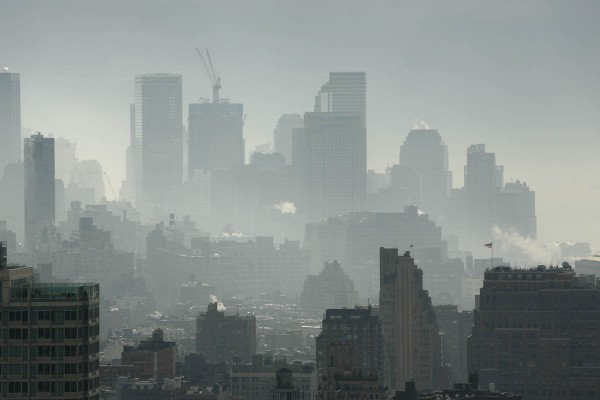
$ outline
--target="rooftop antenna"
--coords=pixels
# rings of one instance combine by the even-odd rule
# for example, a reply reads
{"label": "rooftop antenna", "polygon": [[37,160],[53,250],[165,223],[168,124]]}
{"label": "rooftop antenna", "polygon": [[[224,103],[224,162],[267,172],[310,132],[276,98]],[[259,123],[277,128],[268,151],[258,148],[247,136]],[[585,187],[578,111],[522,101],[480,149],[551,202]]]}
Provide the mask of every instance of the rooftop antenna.
{"label": "rooftop antenna", "polygon": [[220,78],[217,73],[215,69],[208,49],[206,49],[206,58],[198,48],[195,48],[202,62],[206,72],[212,85],[213,91],[213,103],[217,105],[220,101],[219,96],[219,90],[221,89],[221,85]]}

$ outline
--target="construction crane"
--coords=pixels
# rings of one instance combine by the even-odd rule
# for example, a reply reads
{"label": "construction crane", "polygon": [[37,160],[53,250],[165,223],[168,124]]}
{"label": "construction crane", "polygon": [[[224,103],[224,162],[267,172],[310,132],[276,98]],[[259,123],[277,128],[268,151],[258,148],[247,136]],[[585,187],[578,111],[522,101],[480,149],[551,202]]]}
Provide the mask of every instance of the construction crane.
{"label": "construction crane", "polygon": [[220,78],[217,73],[215,69],[208,49],[206,49],[206,59],[200,50],[197,47],[196,50],[202,62],[206,72],[211,82],[213,90],[213,103],[217,104],[220,102],[219,95],[219,91],[221,88],[221,83]]}
{"label": "construction crane", "polygon": [[115,190],[109,177],[105,171],[103,171],[105,177],[109,187],[113,195],[113,197],[115,202],[119,200],[119,198],[117,195]]}

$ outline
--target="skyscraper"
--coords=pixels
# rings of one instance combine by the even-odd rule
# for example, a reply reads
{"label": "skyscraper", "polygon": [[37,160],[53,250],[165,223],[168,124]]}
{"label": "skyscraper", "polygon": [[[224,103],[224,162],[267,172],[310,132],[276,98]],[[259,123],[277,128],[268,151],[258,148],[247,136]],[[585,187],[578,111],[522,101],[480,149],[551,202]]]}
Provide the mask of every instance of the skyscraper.
{"label": "skyscraper", "polygon": [[194,171],[199,170],[207,172],[214,170],[226,170],[234,166],[244,165],[245,160],[243,130],[243,104],[229,103],[226,99],[222,99],[217,102],[207,102],[189,105],[188,128],[189,141],[188,150],[188,174],[190,178],[194,176]]}
{"label": "skyscraper", "polygon": [[359,115],[363,126],[366,126],[366,72],[330,72],[328,82],[324,84],[315,99],[315,112],[328,112],[355,113]]}
{"label": "skyscraper", "polygon": [[366,74],[362,72],[331,72],[329,80],[321,89],[315,99],[315,112],[304,113],[304,128],[293,130],[292,159],[293,176],[299,192],[297,197],[301,210],[313,218],[329,217],[354,211],[363,211],[366,204]]}
{"label": "skyscraper", "polygon": [[54,138],[46,138],[39,133],[24,140],[24,205],[25,227],[25,246],[32,251],[41,241],[47,228],[53,225],[55,221],[55,169]]}
{"label": "skyscraper", "polygon": [[3,397],[37,399],[61,398],[99,400],[99,284],[73,283],[41,283],[34,281],[33,268],[24,266],[7,266],[5,245],[0,242],[0,285],[2,317],[0,325],[4,334],[0,343],[0,351],[2,355],[2,373],[0,377],[0,390]]}
{"label": "skyscraper", "polygon": [[493,382],[499,390],[520,393],[528,400],[583,399],[590,400],[600,398],[600,347],[599,343],[600,321],[600,289],[593,275],[576,275],[567,262],[561,267],[540,266],[528,269],[519,269],[507,267],[495,267],[485,272],[479,307],[474,310],[474,324],[471,335],[467,340],[469,373],[479,372],[480,382],[484,387]]}
{"label": "skyscraper", "polygon": [[503,187],[503,167],[496,164],[496,160],[495,153],[486,152],[484,144],[475,144],[468,147],[467,152],[467,164],[464,170],[464,185],[466,198],[467,216],[467,227],[469,235],[470,244],[476,245],[483,240],[489,240],[491,237],[491,229],[496,220],[496,203],[497,193],[501,191]]}
{"label": "skyscraper", "polygon": [[438,218],[446,216],[446,203],[452,184],[452,177],[448,167],[448,154],[447,147],[437,130],[425,129],[415,129],[410,131],[400,148],[399,165],[404,170],[410,172],[411,179],[406,182],[394,182],[394,184],[405,187],[414,195],[418,202],[417,206],[424,211]]}
{"label": "skyscraper", "polygon": [[441,383],[441,343],[433,307],[427,292],[423,288],[423,271],[417,267],[409,252],[399,257],[397,248],[382,248],[380,250],[380,294],[379,299],[380,313],[383,323],[384,346],[385,352],[384,362],[385,384],[392,389],[401,389],[405,382],[413,380],[418,390],[437,388]]}
{"label": "skyscraper", "polygon": [[11,162],[15,162],[21,160],[21,122],[20,99],[20,74],[16,73],[9,73],[6,67],[0,74],[0,174],[1,177],[4,173],[5,165]]}
{"label": "skyscraper", "polygon": [[135,76],[135,144],[133,154],[135,160],[136,204],[148,213],[165,204],[169,191],[183,181],[183,136],[182,113],[182,75],[168,74],[150,74]]}
{"label": "skyscraper", "polygon": [[281,154],[285,157],[286,164],[292,164],[292,153],[293,131],[294,129],[303,127],[303,117],[298,114],[284,114],[279,118],[277,126],[274,130],[273,137],[273,143],[274,151]]}

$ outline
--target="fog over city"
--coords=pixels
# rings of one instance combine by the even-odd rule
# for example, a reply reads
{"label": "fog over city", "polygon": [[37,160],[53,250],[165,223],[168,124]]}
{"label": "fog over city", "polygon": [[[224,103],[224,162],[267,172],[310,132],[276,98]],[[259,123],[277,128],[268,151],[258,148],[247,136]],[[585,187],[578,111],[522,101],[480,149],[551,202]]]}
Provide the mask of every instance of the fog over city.
{"label": "fog over city", "polygon": [[600,398],[600,75],[600,3],[596,1],[392,1],[171,0],[83,1],[0,0],[0,397],[44,399],[309,400],[376,399],[394,400],[481,399],[544,400]]}

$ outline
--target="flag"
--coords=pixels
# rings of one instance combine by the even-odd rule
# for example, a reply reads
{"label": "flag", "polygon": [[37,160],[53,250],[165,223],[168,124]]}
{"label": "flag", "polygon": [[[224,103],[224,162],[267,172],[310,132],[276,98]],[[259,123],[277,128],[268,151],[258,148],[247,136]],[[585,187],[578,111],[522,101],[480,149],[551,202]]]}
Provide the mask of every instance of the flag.
{"label": "flag", "polygon": [[489,248],[493,248],[493,243],[491,242],[489,243],[485,243],[484,246]]}
{"label": "flag", "polygon": [[413,248],[414,246],[412,243],[409,247],[409,248]]}

